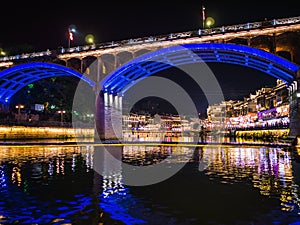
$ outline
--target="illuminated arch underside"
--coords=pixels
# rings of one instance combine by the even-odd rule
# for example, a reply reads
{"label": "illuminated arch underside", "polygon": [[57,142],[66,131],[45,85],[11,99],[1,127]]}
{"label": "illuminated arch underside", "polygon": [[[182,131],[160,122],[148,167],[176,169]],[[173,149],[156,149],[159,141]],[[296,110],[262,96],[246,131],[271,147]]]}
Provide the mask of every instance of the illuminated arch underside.
{"label": "illuminated arch underside", "polygon": [[36,81],[43,79],[52,77],[67,76],[74,76],[86,81],[89,85],[93,86],[94,82],[90,80],[86,77],[79,73],[69,68],[57,64],[40,62],[32,62],[34,63],[29,63],[18,65],[0,72],[0,102],[9,102],[10,98],[21,89],[27,85]]}
{"label": "illuminated arch underside", "polygon": [[265,51],[242,45],[217,43],[202,43],[198,44],[187,44],[178,46],[174,46],[147,53],[127,63],[120,67],[102,81],[102,84],[104,91],[114,94],[123,93],[140,80],[163,70],[186,64],[205,62],[206,63],[215,62],[239,65],[255,69],[261,71],[285,82],[290,83],[293,81],[296,74],[299,69],[298,65],[292,63],[285,59]]}

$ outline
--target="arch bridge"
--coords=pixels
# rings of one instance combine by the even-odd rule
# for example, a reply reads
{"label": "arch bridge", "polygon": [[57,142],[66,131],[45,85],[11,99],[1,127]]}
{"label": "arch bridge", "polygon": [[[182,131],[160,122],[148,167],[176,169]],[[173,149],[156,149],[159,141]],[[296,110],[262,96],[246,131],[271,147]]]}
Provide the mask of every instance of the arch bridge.
{"label": "arch bridge", "polygon": [[[89,46],[79,46],[74,48],[24,54],[15,56],[0,57],[0,101],[4,104],[8,104],[12,96],[29,83],[49,77],[62,76],[75,76],[85,81],[92,86],[97,94],[103,93],[98,96],[96,121],[98,132],[102,139],[114,138],[119,135],[113,130],[121,130],[121,127],[113,129],[112,124],[112,117],[118,117],[115,121],[121,126],[120,118],[121,106],[112,102],[121,102],[122,94],[137,82],[158,72],[176,66],[194,63],[208,63],[213,62],[240,65],[261,71],[287,83],[291,98],[291,136],[296,136],[300,134],[297,98],[300,58],[299,34],[300,28],[300,17],[289,18],[251,23],[201,30],[164,35],[160,36],[134,39]],[[111,98],[105,98],[104,95],[111,95]]]}

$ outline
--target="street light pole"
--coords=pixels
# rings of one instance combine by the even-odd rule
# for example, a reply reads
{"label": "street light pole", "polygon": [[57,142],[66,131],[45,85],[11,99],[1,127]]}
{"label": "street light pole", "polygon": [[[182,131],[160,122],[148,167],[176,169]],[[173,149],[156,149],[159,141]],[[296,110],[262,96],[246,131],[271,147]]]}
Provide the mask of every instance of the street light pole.
{"label": "street light pole", "polygon": [[61,117],[60,119],[61,121],[61,127],[63,124],[63,114],[67,113],[66,112],[65,110],[59,110],[58,113],[60,113]]}
{"label": "street light pole", "polygon": [[18,104],[19,105],[16,105],[17,110],[18,108],[18,123],[20,121],[21,113],[21,108],[24,108],[24,105],[20,104]]}
{"label": "street light pole", "polygon": [[203,4],[202,7],[202,29],[206,28],[205,27],[205,22],[206,18],[205,13],[205,8]]}

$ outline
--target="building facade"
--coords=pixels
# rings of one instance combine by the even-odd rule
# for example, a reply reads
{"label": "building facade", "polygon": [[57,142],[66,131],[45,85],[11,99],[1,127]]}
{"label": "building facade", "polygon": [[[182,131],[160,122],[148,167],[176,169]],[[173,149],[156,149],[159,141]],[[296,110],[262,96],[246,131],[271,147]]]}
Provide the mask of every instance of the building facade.
{"label": "building facade", "polygon": [[289,98],[288,87],[286,83],[280,80],[277,80],[276,86],[269,88],[262,88],[255,93],[250,95],[242,100],[234,101],[230,100],[228,101],[224,101],[219,104],[208,106],[207,111],[207,119],[212,129],[218,129],[224,127],[229,130],[250,129],[280,128],[285,128],[289,126]]}

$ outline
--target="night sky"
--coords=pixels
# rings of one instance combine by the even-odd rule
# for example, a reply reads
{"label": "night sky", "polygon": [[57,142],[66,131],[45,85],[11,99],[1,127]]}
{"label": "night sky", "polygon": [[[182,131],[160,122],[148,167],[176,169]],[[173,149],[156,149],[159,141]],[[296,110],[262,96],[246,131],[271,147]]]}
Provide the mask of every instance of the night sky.
{"label": "night sky", "polygon": [[195,30],[201,27],[201,4],[205,5],[206,9],[206,16],[212,16],[215,20],[215,26],[230,25],[242,23],[260,21],[266,18],[271,19],[298,16],[300,10],[297,1],[293,0],[279,1],[281,2],[256,0],[248,1],[222,1],[218,0],[210,1],[193,0],[181,1],[154,0],[148,1],[87,1],[48,0],[44,1],[6,1],[7,6],[1,8],[1,18],[0,22],[1,26],[0,41],[2,48],[13,45],[21,44],[25,43],[34,46],[35,49],[44,50],[48,48],[53,49],[59,46],[67,46],[67,30],[69,25],[73,24],[77,27],[79,34],[74,38],[78,44],[84,44],[84,38],[86,34],[92,33],[96,38],[97,42],[127,39],[137,37],[165,34],[184,31]]}
{"label": "night sky", "polygon": [[[68,47],[67,30],[71,23],[77,27],[78,32],[72,45],[85,45],[84,37],[88,34],[94,34],[97,43],[102,42],[165,34],[184,31],[196,30],[201,27],[201,5],[206,6],[206,15],[214,18],[216,22],[214,27],[260,21],[266,19],[274,19],[299,16],[300,9],[296,0],[275,1],[263,1],[259,0],[247,1],[203,1],[199,0],[173,1],[152,0],[148,1],[68,1],[48,1],[7,1],[5,8],[1,7],[0,34],[0,48],[6,49],[18,46],[27,45],[37,51],[49,49],[55,49],[60,46]],[[212,65],[211,69],[221,78],[220,82],[226,99],[240,98],[251,93],[258,88],[274,84],[274,79],[246,68],[238,68],[226,65]],[[198,93],[191,93],[197,97]]]}

